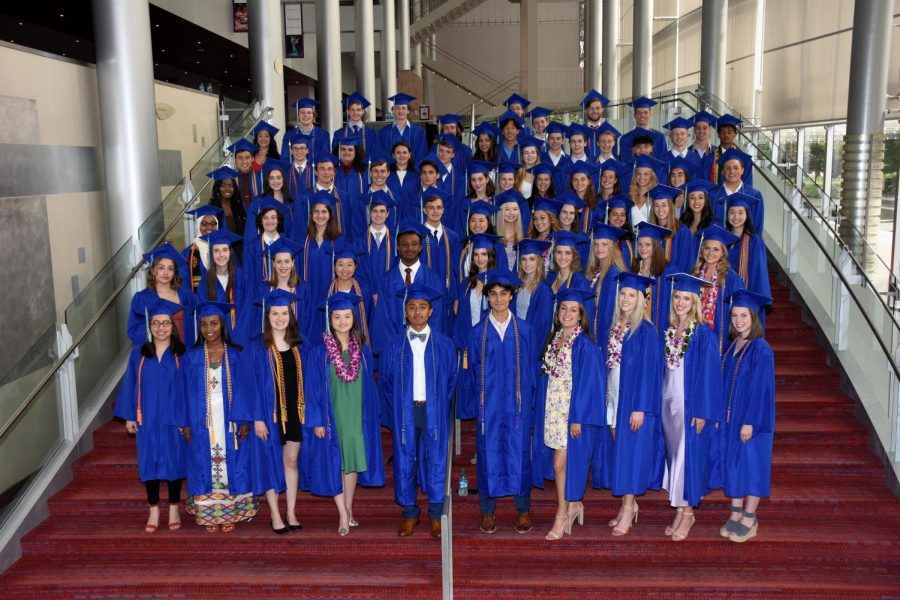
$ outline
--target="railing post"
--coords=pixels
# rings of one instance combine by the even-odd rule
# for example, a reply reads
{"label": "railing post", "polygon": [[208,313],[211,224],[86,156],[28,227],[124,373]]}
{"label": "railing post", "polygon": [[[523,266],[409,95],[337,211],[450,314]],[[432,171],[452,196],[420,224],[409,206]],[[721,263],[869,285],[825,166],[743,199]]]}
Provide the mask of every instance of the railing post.
{"label": "railing post", "polygon": [[[77,391],[74,360],[78,357],[79,350],[75,349],[56,372],[56,392],[61,422],[61,428],[65,441],[73,442],[78,439],[80,431]],[[55,349],[57,358],[63,356],[72,345],[73,339],[66,324],[57,325]]]}
{"label": "railing post", "polygon": [[[837,350],[846,351],[848,347],[850,293],[836,272],[834,276],[838,287],[837,301],[838,305],[834,313],[835,338],[834,343]],[[855,268],[853,258],[845,247],[838,260],[842,274],[851,285],[858,285],[862,284],[862,278]]]}
{"label": "railing post", "polygon": [[[785,244],[787,268],[788,273],[791,274],[798,272],[799,236],[800,223],[796,213],[785,207],[788,216],[785,222],[787,227]],[[803,201],[801,193],[798,189],[794,189],[791,195],[790,202],[799,212],[803,207]]]}
{"label": "railing post", "polygon": [[835,129],[834,125],[825,125],[826,137],[826,146],[825,150],[826,154],[825,160],[823,190],[825,194],[823,198],[822,211],[823,216],[830,220],[832,212],[832,193],[833,161],[834,143]]}

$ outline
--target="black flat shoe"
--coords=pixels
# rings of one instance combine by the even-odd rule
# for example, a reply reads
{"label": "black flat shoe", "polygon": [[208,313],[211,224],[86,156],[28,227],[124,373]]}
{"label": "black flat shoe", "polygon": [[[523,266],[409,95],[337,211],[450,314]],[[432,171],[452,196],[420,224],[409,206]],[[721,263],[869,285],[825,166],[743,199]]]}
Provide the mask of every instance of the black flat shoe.
{"label": "black flat shoe", "polygon": [[298,531],[303,529],[302,525],[298,523],[299,524],[294,525],[288,524],[288,529],[291,531]]}
{"label": "black flat shoe", "polygon": [[286,526],[280,529],[277,529],[272,526],[272,530],[275,534],[280,535],[287,534],[290,530],[289,526]]}

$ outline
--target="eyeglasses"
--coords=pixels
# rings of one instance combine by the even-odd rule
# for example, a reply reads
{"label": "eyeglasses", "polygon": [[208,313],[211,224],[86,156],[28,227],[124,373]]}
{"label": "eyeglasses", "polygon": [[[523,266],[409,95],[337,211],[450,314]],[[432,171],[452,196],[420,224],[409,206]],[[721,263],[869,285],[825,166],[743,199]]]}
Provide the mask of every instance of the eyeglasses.
{"label": "eyeglasses", "polygon": [[214,220],[210,220],[208,221],[202,221],[201,220],[200,225],[206,227],[215,227],[219,224]]}
{"label": "eyeglasses", "polygon": [[166,328],[172,326],[172,320],[154,320],[149,324],[154,328]]}

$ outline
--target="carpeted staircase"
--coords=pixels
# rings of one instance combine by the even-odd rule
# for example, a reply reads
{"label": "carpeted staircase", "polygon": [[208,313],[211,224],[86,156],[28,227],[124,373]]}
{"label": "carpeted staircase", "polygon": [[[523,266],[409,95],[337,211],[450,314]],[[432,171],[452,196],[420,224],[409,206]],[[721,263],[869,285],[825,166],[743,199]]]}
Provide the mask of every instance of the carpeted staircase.
{"label": "carpeted staircase", "polygon": [[[712,597],[749,598],[900,597],[900,503],[885,486],[883,467],[868,447],[868,435],[854,416],[852,401],[839,390],[839,378],[826,364],[826,352],[816,345],[814,330],[800,321],[800,308],[789,303],[787,289],[772,283],[776,309],[767,318],[767,337],[776,352],[777,416],[772,498],[760,505],[760,536],[741,546],[720,538],[717,530],[727,516],[727,501],[718,491],[704,501],[688,541],[673,543],[662,532],[673,516],[663,493],[653,492],[640,499],[640,520],[627,537],[613,538],[605,522],[615,516],[620,501],[604,491],[587,492],[585,525],[557,543],[543,540],[556,512],[553,486],[533,494],[534,531],[524,536],[514,533],[515,510],[511,499],[498,501],[498,531],[490,536],[480,533],[477,497],[453,498],[455,591],[458,598],[551,597]],[[332,500],[301,494],[298,512],[304,531],[279,537],[271,533],[266,509],[253,521],[228,534],[209,534],[183,517],[182,530],[142,533],[147,513],[136,471],[134,445],[119,422],[110,422],[95,433],[95,448],[77,463],[74,481],[50,500],[50,517],[24,539],[24,557],[0,577],[0,594],[5,598],[92,597],[261,597],[421,598],[441,595],[440,543],[429,536],[426,517],[410,539],[395,536],[399,518],[388,473],[388,487],[358,490],[355,513],[362,525],[345,538],[336,536],[337,513]],[[464,467],[474,488],[472,425],[464,424],[463,454],[455,460],[454,479]],[[390,455],[390,437],[385,435],[385,457]]]}

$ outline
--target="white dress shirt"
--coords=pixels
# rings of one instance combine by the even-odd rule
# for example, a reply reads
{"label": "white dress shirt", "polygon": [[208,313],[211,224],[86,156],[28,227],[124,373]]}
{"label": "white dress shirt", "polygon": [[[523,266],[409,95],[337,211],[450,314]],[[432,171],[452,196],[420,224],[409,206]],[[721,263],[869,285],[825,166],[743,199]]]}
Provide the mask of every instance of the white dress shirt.
{"label": "white dress shirt", "polygon": [[413,376],[412,397],[414,401],[425,401],[427,398],[427,392],[425,362],[425,351],[428,340],[430,336],[430,327],[427,323],[421,332],[415,332],[410,328],[408,332],[427,335],[425,341],[422,341],[417,338],[409,341],[412,352],[413,360]]}
{"label": "white dress shirt", "polygon": [[513,315],[511,310],[510,310],[506,321],[501,323],[495,317],[492,310],[489,314],[489,319],[491,323],[494,327],[500,337],[501,341],[503,341],[505,333],[511,321]]}

